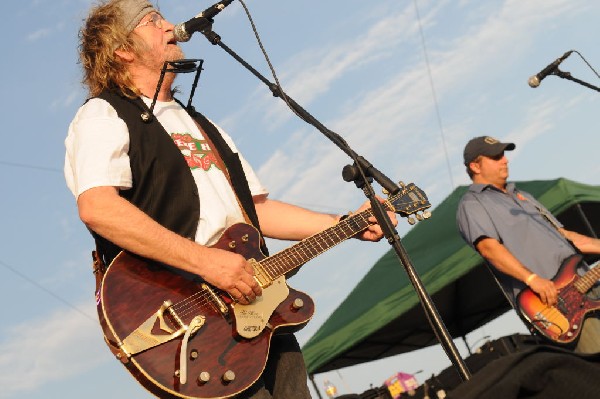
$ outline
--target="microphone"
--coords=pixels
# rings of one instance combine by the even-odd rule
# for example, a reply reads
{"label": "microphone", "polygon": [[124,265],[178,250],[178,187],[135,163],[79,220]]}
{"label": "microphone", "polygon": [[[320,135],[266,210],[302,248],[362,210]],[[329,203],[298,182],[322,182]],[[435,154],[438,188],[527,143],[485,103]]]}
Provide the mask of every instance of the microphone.
{"label": "microphone", "polygon": [[547,66],[537,74],[530,77],[528,83],[530,87],[534,88],[538,87],[543,79],[547,76],[553,73],[565,59],[569,57],[574,50],[570,50],[565,53],[559,58]]}
{"label": "microphone", "polygon": [[175,26],[173,31],[174,39],[178,42],[185,42],[189,41],[193,33],[202,31],[211,25],[213,21],[212,18],[222,11],[228,5],[234,1],[232,0],[223,0],[211,6],[186,22],[180,23]]}

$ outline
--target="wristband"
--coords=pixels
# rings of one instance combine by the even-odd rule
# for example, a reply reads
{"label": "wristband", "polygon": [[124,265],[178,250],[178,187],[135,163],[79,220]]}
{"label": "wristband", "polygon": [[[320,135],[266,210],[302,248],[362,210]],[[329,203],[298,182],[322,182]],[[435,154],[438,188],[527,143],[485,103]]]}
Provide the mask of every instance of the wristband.
{"label": "wristband", "polygon": [[526,279],[525,282],[528,287],[530,284],[537,275],[535,273],[531,273]]}

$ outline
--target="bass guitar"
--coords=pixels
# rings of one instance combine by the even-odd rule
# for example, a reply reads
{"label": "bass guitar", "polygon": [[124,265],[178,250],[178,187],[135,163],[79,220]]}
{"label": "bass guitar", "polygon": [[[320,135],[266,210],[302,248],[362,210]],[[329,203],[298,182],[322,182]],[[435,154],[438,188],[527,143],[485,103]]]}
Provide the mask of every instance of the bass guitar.
{"label": "bass guitar", "polygon": [[[264,293],[248,306],[237,303],[224,292],[204,282],[197,276],[183,273],[177,269],[146,260],[124,251],[119,254],[108,267],[97,275],[97,308],[106,343],[114,354],[146,389],[162,398],[226,398],[237,394],[251,386],[261,375],[265,367],[273,334],[297,331],[307,324],[314,312],[314,303],[308,295],[290,288],[284,276],[308,261],[367,228],[373,210],[368,209],[344,219],[331,227],[304,240],[272,256],[265,257],[260,250],[261,236],[254,227],[242,223],[228,227],[213,247],[237,253],[245,257],[254,268],[255,278],[261,286]],[[431,206],[425,194],[413,184],[403,185],[399,193],[389,197],[385,204],[388,209],[406,217],[414,214],[419,219],[430,216],[426,209]]]}
{"label": "bass guitar", "polygon": [[595,267],[582,276],[577,275],[577,269],[582,259],[582,255],[576,254],[565,259],[558,272],[552,280],[558,290],[558,303],[553,306],[548,306],[542,302],[538,295],[529,288],[525,288],[517,297],[517,307],[522,317],[535,331],[556,344],[568,346],[574,346],[579,338],[583,323],[588,315],[600,308],[600,300],[593,300],[585,295],[600,278],[600,267]]}

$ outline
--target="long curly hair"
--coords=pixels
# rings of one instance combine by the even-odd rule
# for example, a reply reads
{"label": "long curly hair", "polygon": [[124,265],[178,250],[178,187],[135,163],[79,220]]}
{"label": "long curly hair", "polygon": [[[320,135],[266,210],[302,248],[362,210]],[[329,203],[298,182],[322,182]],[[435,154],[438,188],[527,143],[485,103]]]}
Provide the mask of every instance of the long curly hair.
{"label": "long curly hair", "polygon": [[83,76],[82,83],[87,86],[90,96],[96,96],[107,89],[117,89],[124,95],[131,97],[139,96],[140,92],[135,86],[123,60],[115,52],[116,48],[138,54],[142,45],[136,34],[128,32],[121,19],[121,11],[114,1],[96,5],[91,10],[87,19],[79,32],[79,57],[83,70]]}

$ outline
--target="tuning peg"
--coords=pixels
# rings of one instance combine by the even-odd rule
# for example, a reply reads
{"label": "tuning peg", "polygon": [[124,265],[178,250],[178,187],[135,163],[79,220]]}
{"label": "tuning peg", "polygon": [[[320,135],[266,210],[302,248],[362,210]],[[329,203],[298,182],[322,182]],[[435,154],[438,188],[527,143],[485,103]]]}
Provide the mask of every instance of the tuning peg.
{"label": "tuning peg", "polygon": [[408,217],[407,220],[410,225],[414,225],[416,222],[415,218],[411,217]]}
{"label": "tuning peg", "polygon": [[389,196],[389,192],[386,188],[382,188],[382,193],[387,196]]}
{"label": "tuning peg", "polygon": [[416,214],[415,215],[415,216],[418,221],[422,221],[424,218],[424,216],[422,214],[418,213]]}
{"label": "tuning peg", "polygon": [[431,217],[431,212],[427,210],[423,212],[423,216],[426,220],[427,219]]}
{"label": "tuning peg", "polygon": [[401,188],[404,189],[406,186],[404,182],[403,181],[399,181],[398,183]]}

